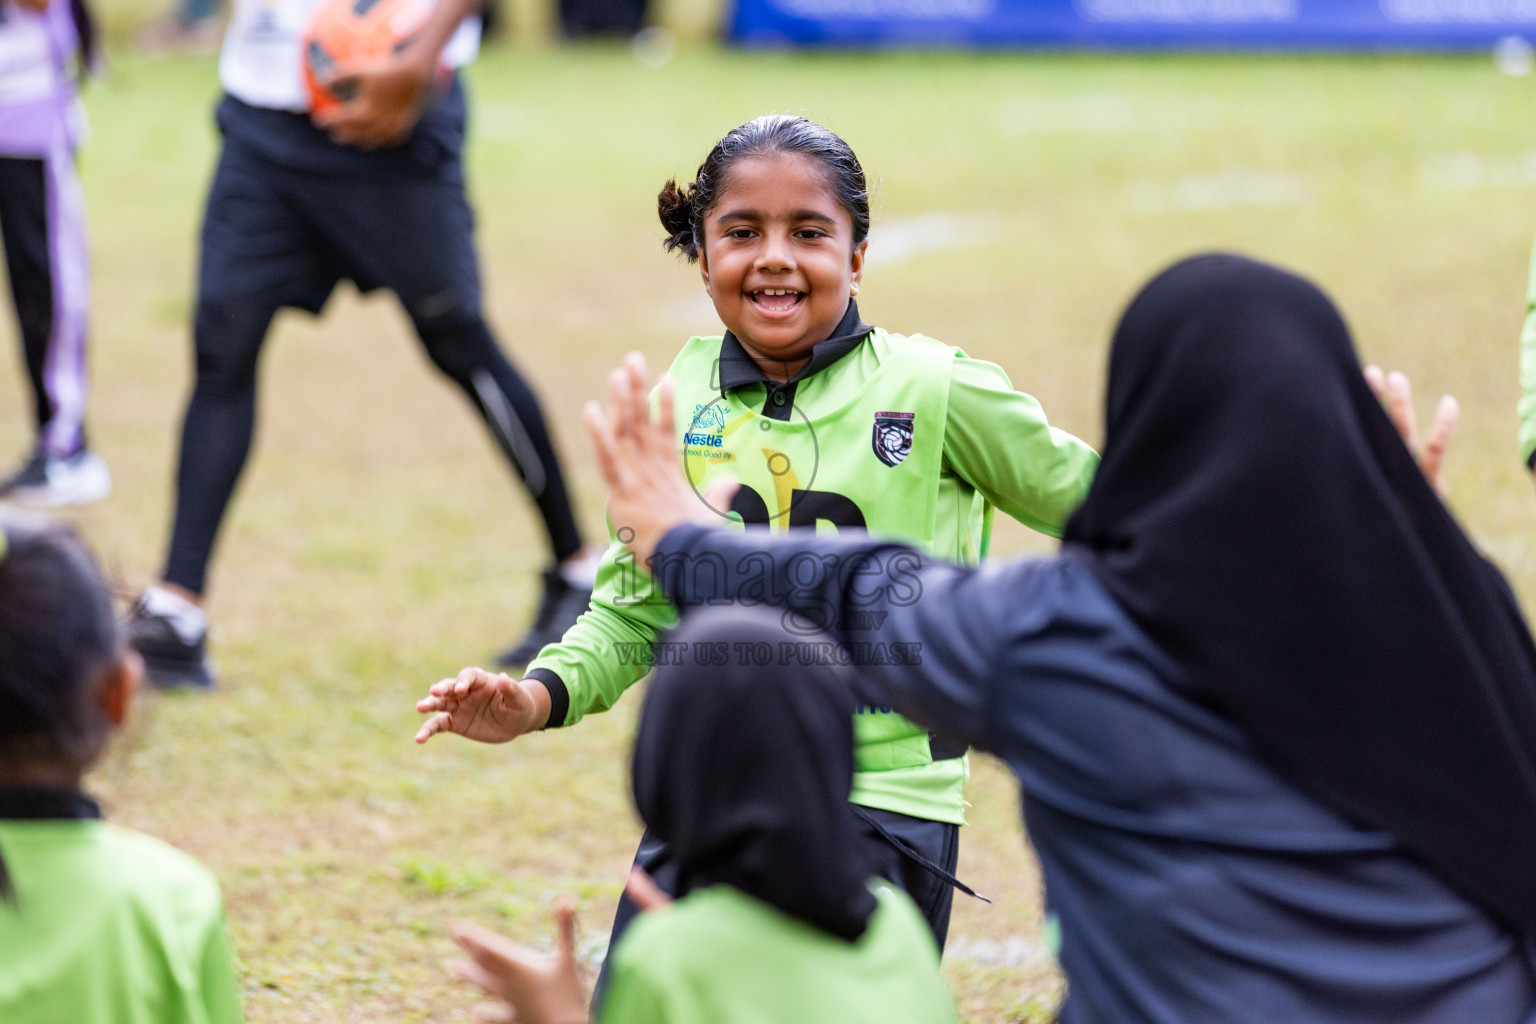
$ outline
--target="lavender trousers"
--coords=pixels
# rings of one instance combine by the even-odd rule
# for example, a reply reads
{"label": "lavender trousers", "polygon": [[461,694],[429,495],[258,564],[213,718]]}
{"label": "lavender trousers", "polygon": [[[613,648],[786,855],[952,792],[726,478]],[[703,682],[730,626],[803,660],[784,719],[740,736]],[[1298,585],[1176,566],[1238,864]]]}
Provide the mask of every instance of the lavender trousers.
{"label": "lavender trousers", "polygon": [[50,457],[68,457],[84,446],[83,424],[88,382],[86,358],[90,277],[84,201],[71,147],[62,138],[44,157],[0,157],[0,234],[33,398],[39,448]]}

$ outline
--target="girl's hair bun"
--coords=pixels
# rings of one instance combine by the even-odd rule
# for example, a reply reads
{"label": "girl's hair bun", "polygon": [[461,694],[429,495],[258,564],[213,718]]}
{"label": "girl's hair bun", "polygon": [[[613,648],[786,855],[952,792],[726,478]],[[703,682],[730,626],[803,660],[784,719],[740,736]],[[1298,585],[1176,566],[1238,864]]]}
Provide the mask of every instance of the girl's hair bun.
{"label": "girl's hair bun", "polygon": [[697,261],[699,252],[698,241],[695,235],[693,200],[698,190],[678,186],[675,179],[669,179],[658,196],[658,212],[662,225],[669,234],[663,245],[668,252],[681,250],[690,262]]}

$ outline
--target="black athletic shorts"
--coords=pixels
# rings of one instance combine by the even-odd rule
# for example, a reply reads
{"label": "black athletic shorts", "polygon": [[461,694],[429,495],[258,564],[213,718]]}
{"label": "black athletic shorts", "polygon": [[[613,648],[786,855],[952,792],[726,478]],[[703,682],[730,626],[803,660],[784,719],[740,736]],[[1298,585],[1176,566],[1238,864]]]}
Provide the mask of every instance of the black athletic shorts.
{"label": "black athletic shorts", "polygon": [[480,311],[479,266],[473,243],[473,215],[465,195],[461,161],[463,97],[457,83],[447,96],[432,107],[404,146],[370,152],[333,143],[302,114],[254,107],[225,96],[217,115],[225,142],[210,191],[203,228],[199,277],[199,303],[228,304],[247,298],[319,312],[339,280],[350,279],[362,292],[382,287],[397,293],[414,321],[459,310]]}

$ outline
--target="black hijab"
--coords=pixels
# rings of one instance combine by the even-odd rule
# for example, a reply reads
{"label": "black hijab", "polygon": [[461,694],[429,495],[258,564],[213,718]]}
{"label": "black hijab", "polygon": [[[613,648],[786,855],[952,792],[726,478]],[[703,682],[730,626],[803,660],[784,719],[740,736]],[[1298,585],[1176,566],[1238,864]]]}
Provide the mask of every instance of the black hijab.
{"label": "black hijab", "polygon": [[678,895],[713,884],[725,883],[848,942],[860,937],[876,904],[865,883],[874,871],[862,852],[855,818],[848,804],[853,768],[853,690],[845,671],[832,666],[759,667],[747,653],[765,648],[777,659],[781,643],[807,640],[787,634],[774,614],[762,609],[708,608],[692,615],[666,640],[682,644],[682,663],[659,668],[646,699],[633,755],[633,787],[637,807],[649,830],[668,843],[680,869]]}
{"label": "black hijab", "polygon": [[1486,910],[1525,933],[1536,933],[1536,650],[1508,585],[1468,540],[1427,483],[1364,380],[1345,324],[1327,297],[1308,281],[1239,256],[1219,255],[1191,259],[1164,272],[1134,300],[1117,329],[1110,361],[1103,461],[1086,501],[1067,526],[1066,538],[1134,619],[1191,673],[1207,699],[1237,722],[1285,776],[1362,825],[1388,831]]}

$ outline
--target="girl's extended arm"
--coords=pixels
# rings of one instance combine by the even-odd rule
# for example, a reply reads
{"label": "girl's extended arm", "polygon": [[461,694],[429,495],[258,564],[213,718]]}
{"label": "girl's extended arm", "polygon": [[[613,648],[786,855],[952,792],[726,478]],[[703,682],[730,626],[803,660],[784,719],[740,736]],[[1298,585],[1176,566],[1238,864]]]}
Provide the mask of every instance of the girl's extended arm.
{"label": "girl's extended arm", "polygon": [[[657,579],[680,607],[741,602],[783,608],[787,630],[807,639],[780,644],[770,660],[783,671],[814,660],[850,661],[860,672],[860,690],[950,739],[989,749],[991,690],[1010,642],[1030,606],[1029,594],[1048,562],[1016,562],[983,569],[968,569],[931,559],[902,544],[854,543],[809,534],[764,538],[690,523],[667,532],[654,557]],[[706,557],[729,567],[725,574],[688,571],[693,562]],[[763,651],[732,651],[731,656],[763,661]]]}
{"label": "girl's extended arm", "polygon": [[981,493],[992,504],[1015,519],[1048,536],[1060,537],[1067,519],[1083,501],[1098,465],[1099,456],[1087,443],[1067,432],[1050,425],[1038,400],[1014,389],[1005,372],[994,364],[958,355],[953,366],[945,428],[945,466]]}
{"label": "girl's extended arm", "polygon": [[466,667],[457,677],[436,682],[416,707],[419,712],[432,715],[419,729],[416,742],[424,742],[437,733],[454,733],[479,742],[502,743],[543,728],[572,725],[588,713],[610,709],[626,689],[642,678],[652,666],[657,636],[676,623],[676,610],[623,545],[615,541],[603,557],[590,607],[562,637],[532,660],[522,680]]}

